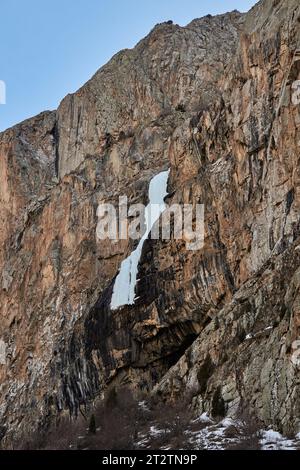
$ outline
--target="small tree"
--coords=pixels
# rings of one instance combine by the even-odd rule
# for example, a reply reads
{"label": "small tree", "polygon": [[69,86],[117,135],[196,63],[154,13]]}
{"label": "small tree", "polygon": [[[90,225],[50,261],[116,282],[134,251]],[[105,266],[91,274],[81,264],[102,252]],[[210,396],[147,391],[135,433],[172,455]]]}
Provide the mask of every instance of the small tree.
{"label": "small tree", "polygon": [[89,432],[90,434],[94,434],[95,436],[96,432],[96,421],[95,416],[96,415],[92,414],[90,419],[89,428]]}

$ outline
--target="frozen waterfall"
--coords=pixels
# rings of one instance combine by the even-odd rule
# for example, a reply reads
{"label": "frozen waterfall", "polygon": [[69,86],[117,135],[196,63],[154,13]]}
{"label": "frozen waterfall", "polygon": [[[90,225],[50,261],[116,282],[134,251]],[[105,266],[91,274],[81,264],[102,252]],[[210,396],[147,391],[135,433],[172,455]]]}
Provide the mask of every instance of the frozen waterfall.
{"label": "frozen waterfall", "polygon": [[114,310],[125,305],[133,305],[135,300],[135,289],[137,281],[138,267],[142,252],[142,249],[145,241],[148,237],[153,226],[160,216],[166,207],[164,200],[167,194],[167,185],[169,173],[169,170],[160,173],[153,177],[149,186],[149,202],[145,209],[145,222],[146,230],[137,247],[122,263],[118,274],[115,281],[111,301],[111,309]]}

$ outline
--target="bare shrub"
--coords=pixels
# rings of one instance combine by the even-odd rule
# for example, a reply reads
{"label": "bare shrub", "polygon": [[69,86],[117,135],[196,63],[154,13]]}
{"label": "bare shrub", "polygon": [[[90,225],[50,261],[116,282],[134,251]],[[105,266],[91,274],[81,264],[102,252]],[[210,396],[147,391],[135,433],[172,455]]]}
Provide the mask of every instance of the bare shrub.
{"label": "bare shrub", "polygon": [[[79,449],[102,450],[132,450],[140,447],[140,442],[144,440],[144,445],[149,449],[159,449],[165,446],[174,449],[188,449],[192,447],[187,431],[191,426],[193,416],[190,407],[192,395],[187,394],[186,399],[175,403],[164,403],[160,397],[143,398],[142,402],[128,389],[124,388],[118,389],[112,388],[107,391],[105,398],[92,409],[87,417],[81,415],[76,421],[66,417],[60,419],[58,425],[51,427],[46,433],[37,433],[22,441],[16,448],[23,449],[37,449],[58,450],[65,449],[74,450]],[[199,427],[204,426],[200,422]]]}
{"label": "bare shrub", "polygon": [[72,419],[69,417],[61,417],[57,425],[53,426],[49,429],[44,431],[38,431],[17,440],[13,445],[13,450],[59,450],[76,448],[75,444],[79,436],[85,434],[86,427],[86,423],[83,417],[81,416],[76,419]]}
{"label": "bare shrub", "polygon": [[[238,418],[240,424],[239,428],[240,440],[236,443],[232,444],[227,447],[227,450],[260,450],[260,444],[259,442],[260,438],[260,431],[262,427],[262,423],[260,423],[258,419],[251,415],[248,408],[240,411]],[[235,435],[231,437],[236,437]]]}
{"label": "bare shrub", "polygon": [[189,443],[188,442],[186,431],[191,422],[192,417],[192,413],[189,407],[188,399],[174,403],[152,402],[151,407],[151,420],[153,424],[157,429],[157,437],[153,436],[149,443],[151,449],[156,449],[167,444],[175,449],[188,448]]}

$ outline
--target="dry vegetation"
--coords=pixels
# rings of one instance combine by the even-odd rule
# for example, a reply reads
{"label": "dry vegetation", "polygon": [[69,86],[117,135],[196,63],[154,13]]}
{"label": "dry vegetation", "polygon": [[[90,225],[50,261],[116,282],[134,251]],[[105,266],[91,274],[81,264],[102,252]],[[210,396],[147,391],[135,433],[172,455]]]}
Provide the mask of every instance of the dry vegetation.
{"label": "dry vegetation", "polygon": [[[75,420],[67,418],[61,419],[59,424],[45,433],[38,433],[15,444],[14,449],[79,450],[132,450],[144,448],[155,450],[160,449],[205,449],[205,442],[201,443],[201,439],[197,441],[191,441],[191,436],[195,436],[204,429],[208,427],[208,423],[195,420],[189,406],[189,398],[173,405],[163,403],[154,398],[148,399],[142,398],[136,399],[129,390],[123,389],[118,391],[111,389],[104,400],[93,409],[86,417],[82,414]],[[223,437],[227,449],[259,449],[259,425],[245,414],[239,418],[240,426],[230,425],[224,431]]]}

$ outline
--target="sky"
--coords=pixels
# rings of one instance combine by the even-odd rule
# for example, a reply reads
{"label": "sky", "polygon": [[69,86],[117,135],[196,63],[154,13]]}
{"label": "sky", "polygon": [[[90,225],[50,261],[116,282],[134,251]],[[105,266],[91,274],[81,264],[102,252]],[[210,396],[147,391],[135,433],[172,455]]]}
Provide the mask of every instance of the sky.
{"label": "sky", "polygon": [[[212,0],[208,1],[194,0],[64,0],[1,0],[0,7],[1,26],[0,31],[0,131],[42,111],[56,109],[66,94],[74,92],[80,87],[119,50],[132,47],[141,39],[158,23],[170,20],[183,26],[193,19],[209,14],[216,14],[237,9],[241,11],[247,11],[255,4],[257,0]],[[6,105],[2,103],[4,83],[6,90]]]}

